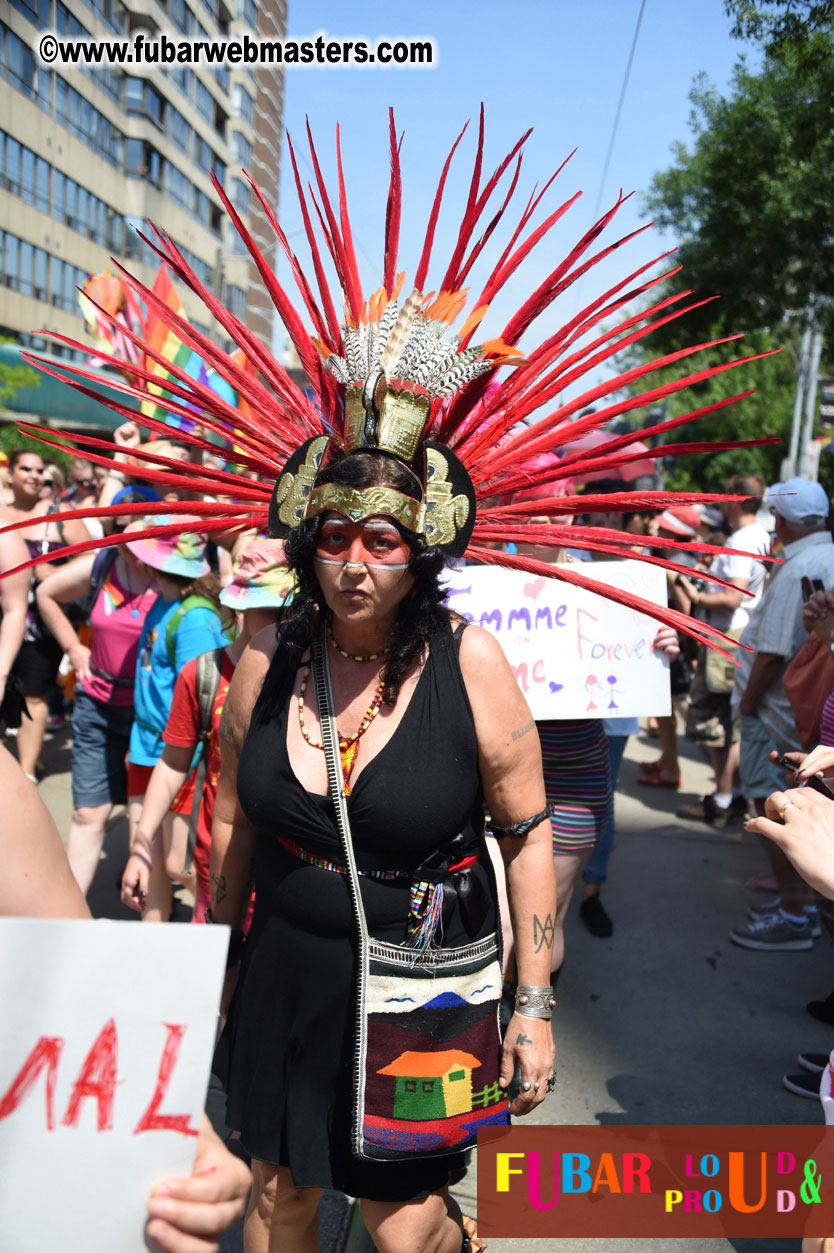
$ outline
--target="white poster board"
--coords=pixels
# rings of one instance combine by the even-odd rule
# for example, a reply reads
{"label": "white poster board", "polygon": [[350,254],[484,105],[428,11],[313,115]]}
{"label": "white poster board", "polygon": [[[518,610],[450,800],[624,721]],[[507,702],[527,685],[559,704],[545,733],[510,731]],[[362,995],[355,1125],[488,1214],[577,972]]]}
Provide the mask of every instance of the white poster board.
{"label": "white poster board", "polygon": [[[500,643],[536,719],[620,717],[669,714],[671,707],[668,659],[651,648],[659,626],[653,618],[555,578],[545,578],[488,566],[468,565],[448,572],[447,605],[457,612],[493,633]],[[570,569],[665,607],[666,581],[663,569],[634,561],[585,562]]]}
{"label": "white poster board", "polygon": [[145,1238],[146,1206],[152,1184],[163,1176],[191,1174],[213,1051],[229,933],[226,927],[0,918],[0,1249],[9,1253],[41,1253],[54,1249],[92,1253],[137,1253],[150,1247]]}

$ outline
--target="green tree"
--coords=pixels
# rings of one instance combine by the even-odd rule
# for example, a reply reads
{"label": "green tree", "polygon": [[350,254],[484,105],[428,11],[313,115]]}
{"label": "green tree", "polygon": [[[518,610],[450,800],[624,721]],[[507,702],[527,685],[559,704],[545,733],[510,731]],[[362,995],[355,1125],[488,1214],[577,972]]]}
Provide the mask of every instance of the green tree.
{"label": "green tree", "polygon": [[[674,147],[674,165],[654,177],[646,204],[659,226],[680,240],[679,259],[685,268],[678,285],[694,286],[698,295],[721,293],[721,301],[697,315],[702,329],[715,324],[733,330],[780,326],[786,317],[813,307],[829,331],[834,330],[834,89],[834,45],[826,32],[808,37],[814,58],[803,56],[794,45],[784,44],[779,56],[766,56],[761,73],[753,73],[742,58],[735,68],[730,94],[723,96],[700,77],[691,91],[693,144]],[[669,332],[674,343],[676,327]]]}
{"label": "green tree", "polygon": [[802,48],[816,30],[829,30],[834,16],[834,0],[768,0],[764,3],[756,3],[751,0],[725,0],[725,10],[734,21],[730,32],[737,38],[752,40],[763,44],[770,53],[777,53],[787,44]]}
{"label": "green tree", "polygon": [[[692,88],[692,142],[675,146],[672,166],[654,177],[646,204],[659,226],[675,235],[683,271],[668,282],[664,292],[692,290],[696,300],[719,293],[721,297],[658,330],[619,363],[628,365],[693,344],[741,332],[744,339],[709,350],[710,363],[782,347],[780,354],[721,374],[666,402],[666,418],[754,387],[756,394],[666,439],[723,440],[778,436],[782,446],[678,457],[671,468],[674,486],[720,490],[728,473],[747,468],[775,480],[788,446],[796,382],[799,342],[809,310],[826,331],[829,344],[834,326],[834,86],[834,41],[822,10],[833,6],[781,0],[755,5],[743,0],[727,0],[727,10],[736,16],[736,33],[754,35],[766,46],[761,70],[755,73],[743,58],[737,63],[729,92],[723,96],[701,76]],[[698,356],[652,376],[652,382],[675,371],[678,376],[705,363]],[[792,36],[792,21],[802,11],[802,33]],[[820,477],[829,477],[826,456]],[[825,352],[822,373],[829,372]]]}
{"label": "green tree", "polygon": [[[0,409],[5,408],[6,404],[19,389],[37,387],[39,380],[38,373],[30,367],[23,365],[9,365],[0,361]],[[0,337],[0,343],[14,343],[14,340]]]}

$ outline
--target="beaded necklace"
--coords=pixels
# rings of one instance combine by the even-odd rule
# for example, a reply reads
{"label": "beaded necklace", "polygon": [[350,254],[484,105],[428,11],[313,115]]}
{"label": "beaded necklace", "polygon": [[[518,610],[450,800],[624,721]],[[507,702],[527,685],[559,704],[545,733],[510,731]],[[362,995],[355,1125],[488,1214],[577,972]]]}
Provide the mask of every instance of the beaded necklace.
{"label": "beaded necklace", "polygon": [[[350,787],[349,780],[358,754],[359,740],[379,711],[385,686],[385,680],[381,680],[369,706],[364,715],[357,731],[352,737],[346,737],[339,733],[339,747],[344,783],[345,795],[350,795]],[[298,700],[299,725],[303,738],[311,747],[324,751],[324,744],[313,741],[307,732],[304,721],[304,697],[308,680],[311,672],[311,668],[309,664],[305,668]]]}
{"label": "beaded necklace", "polygon": [[378,660],[386,655],[387,649],[371,654],[362,656],[353,654],[342,648],[336,641],[333,634],[332,625],[328,629],[328,634],[330,642],[336,651],[344,658],[356,662],[370,662]]}

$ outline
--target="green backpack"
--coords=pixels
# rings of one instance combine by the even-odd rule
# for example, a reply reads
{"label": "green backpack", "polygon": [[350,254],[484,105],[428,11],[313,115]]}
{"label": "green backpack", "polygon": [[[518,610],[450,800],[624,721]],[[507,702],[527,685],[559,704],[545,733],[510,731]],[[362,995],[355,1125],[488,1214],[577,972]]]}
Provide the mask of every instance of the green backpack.
{"label": "green backpack", "polygon": [[195,594],[185,597],[169,620],[166,627],[166,652],[173,668],[176,663],[176,637],[178,629],[183,619],[191,609],[200,607],[209,609],[216,614],[216,605],[206,597]]}

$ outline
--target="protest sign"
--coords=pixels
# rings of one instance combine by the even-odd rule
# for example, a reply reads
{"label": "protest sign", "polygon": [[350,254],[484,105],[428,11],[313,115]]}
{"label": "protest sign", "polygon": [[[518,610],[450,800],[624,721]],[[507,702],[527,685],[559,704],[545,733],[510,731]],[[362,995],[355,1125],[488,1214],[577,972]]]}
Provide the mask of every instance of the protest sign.
{"label": "protest sign", "polygon": [[[671,707],[667,658],[651,649],[659,625],[654,619],[555,578],[545,578],[487,566],[466,565],[448,572],[447,604],[454,611],[492,632],[500,643],[536,719],[621,717],[669,714]],[[664,606],[666,602],[666,579],[662,569],[634,561],[587,563],[570,568],[588,577]]]}
{"label": "protest sign", "polygon": [[227,927],[153,926],[130,922],[0,919],[0,1176],[0,1249],[23,1253],[42,1253],[47,1249],[83,1250],[88,1253],[139,1253],[148,1247],[144,1234],[150,1186],[163,1175],[190,1175],[204,1106],[229,934]]}

